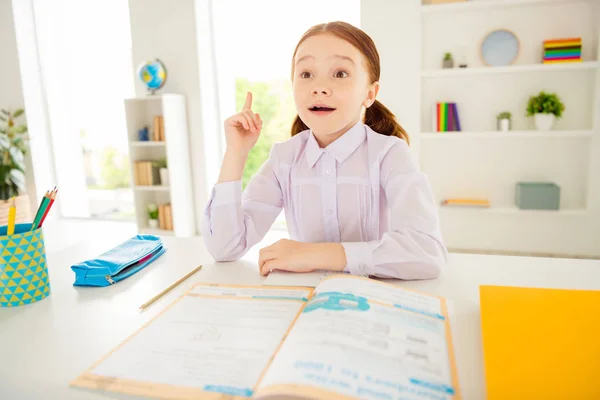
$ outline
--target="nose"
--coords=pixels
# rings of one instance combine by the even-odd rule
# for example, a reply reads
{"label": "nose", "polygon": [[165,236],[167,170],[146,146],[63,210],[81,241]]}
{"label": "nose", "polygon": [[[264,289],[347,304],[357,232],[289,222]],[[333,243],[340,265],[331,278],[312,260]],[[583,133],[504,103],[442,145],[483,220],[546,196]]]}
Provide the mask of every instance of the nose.
{"label": "nose", "polygon": [[331,94],[331,90],[327,87],[322,85],[318,85],[313,88],[312,94],[315,95],[321,95],[328,96]]}

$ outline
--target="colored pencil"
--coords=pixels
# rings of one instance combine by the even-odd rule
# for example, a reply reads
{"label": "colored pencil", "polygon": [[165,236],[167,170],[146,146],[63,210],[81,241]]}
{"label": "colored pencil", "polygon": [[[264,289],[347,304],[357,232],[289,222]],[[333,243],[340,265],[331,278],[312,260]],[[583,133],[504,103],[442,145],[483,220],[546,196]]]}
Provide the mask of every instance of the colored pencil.
{"label": "colored pencil", "polygon": [[58,189],[55,187],[50,196],[50,201],[39,223],[38,228],[38,229],[41,228],[55,200],[57,195]]}
{"label": "colored pencil", "polygon": [[15,197],[13,196],[10,201],[9,213],[8,220],[7,235],[10,235],[14,234],[15,224],[16,214]]}
{"label": "colored pencil", "polygon": [[36,229],[43,215],[50,200],[50,194],[47,190],[43,198],[37,211],[33,222],[30,230],[32,231]]}

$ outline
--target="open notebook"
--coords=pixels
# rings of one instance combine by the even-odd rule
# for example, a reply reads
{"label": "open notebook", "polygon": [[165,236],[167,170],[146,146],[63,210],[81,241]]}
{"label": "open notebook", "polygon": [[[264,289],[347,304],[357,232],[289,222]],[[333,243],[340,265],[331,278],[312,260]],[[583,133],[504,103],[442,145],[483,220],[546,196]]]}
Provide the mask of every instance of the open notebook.
{"label": "open notebook", "polygon": [[456,399],[460,396],[446,303],[444,299],[404,289],[365,278],[343,275],[326,278],[315,288],[250,286],[197,284],[156,317],[72,382],[72,386],[154,397],[180,399],[276,399]]}

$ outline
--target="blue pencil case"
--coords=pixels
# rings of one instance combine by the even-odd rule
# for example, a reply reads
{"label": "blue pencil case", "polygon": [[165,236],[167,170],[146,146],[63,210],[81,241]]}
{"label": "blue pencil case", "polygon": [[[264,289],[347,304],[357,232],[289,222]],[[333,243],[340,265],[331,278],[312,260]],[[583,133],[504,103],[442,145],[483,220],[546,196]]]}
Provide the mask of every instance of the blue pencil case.
{"label": "blue pencil case", "polygon": [[131,238],[96,258],[81,262],[70,267],[75,272],[75,279],[74,286],[108,286],[127,278],[141,270],[150,264],[159,257],[166,251],[160,238],[154,235],[138,235]]}

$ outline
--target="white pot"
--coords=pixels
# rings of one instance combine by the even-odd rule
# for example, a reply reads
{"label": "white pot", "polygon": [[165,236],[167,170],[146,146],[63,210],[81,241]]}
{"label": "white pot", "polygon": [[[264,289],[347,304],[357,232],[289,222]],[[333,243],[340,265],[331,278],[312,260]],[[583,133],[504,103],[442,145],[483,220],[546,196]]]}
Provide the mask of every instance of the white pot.
{"label": "white pot", "polygon": [[169,185],[169,177],[168,168],[160,168],[159,170],[161,185]]}
{"label": "white pot", "polygon": [[149,227],[153,229],[154,229],[158,228],[159,222],[157,219],[149,219],[148,222]]}
{"label": "white pot", "polygon": [[500,119],[499,122],[498,126],[499,130],[505,132],[510,130],[510,120],[508,119]]}
{"label": "white pot", "polygon": [[555,115],[553,114],[549,114],[538,113],[534,114],[534,123],[537,130],[544,131],[550,131],[555,121]]}

